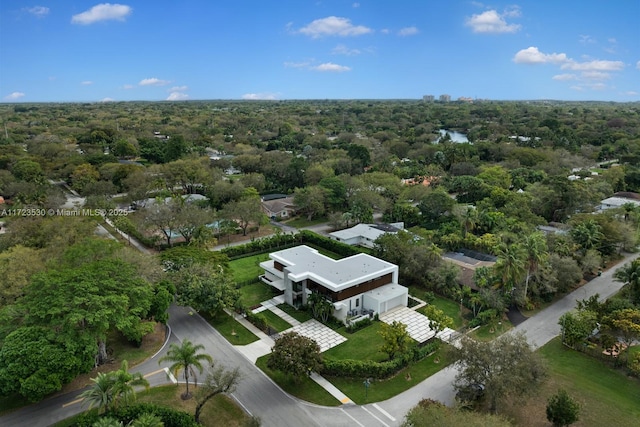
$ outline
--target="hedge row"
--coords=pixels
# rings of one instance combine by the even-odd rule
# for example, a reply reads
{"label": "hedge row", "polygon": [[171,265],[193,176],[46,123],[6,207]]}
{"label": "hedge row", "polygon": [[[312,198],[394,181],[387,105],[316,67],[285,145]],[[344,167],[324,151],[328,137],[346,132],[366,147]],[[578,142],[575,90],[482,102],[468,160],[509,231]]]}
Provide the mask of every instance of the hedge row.
{"label": "hedge row", "polygon": [[164,427],[195,427],[200,425],[195,422],[194,417],[186,412],[175,410],[171,408],[149,403],[138,403],[111,411],[103,415],[100,415],[93,411],[87,412],[78,416],[75,420],[72,426],[77,427],[92,427],[101,418],[108,416],[116,419],[126,425],[146,413],[152,414],[157,416],[162,420]]}
{"label": "hedge row", "polygon": [[389,361],[381,362],[377,362],[369,360],[360,360],[346,359],[340,360],[324,359],[323,363],[322,374],[329,376],[335,376],[353,378],[365,378],[384,379],[393,375],[411,363],[416,362],[421,360],[438,349],[440,345],[440,340],[435,340],[421,347],[414,347],[409,351]]}
{"label": "hedge row", "polygon": [[258,239],[242,245],[228,247],[221,249],[221,252],[227,255],[230,259],[234,259],[250,255],[255,255],[307,243],[315,245],[342,256],[351,256],[360,253],[359,249],[341,242],[336,241],[308,230],[303,230],[295,234],[282,234]]}

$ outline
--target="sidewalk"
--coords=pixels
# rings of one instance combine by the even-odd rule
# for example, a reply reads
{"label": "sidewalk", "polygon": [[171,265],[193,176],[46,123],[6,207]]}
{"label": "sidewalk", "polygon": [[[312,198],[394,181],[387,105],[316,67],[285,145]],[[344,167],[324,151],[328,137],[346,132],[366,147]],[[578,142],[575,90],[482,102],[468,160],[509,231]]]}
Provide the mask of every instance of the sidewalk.
{"label": "sidewalk", "polygon": [[[244,346],[233,346],[254,364],[258,358],[270,353],[274,344],[274,340],[252,324],[245,318],[229,310],[224,309],[227,313],[258,337],[260,340]],[[318,384],[339,401],[344,404],[354,404],[354,402],[327,380],[319,374],[312,372],[310,378]],[[301,324],[286,313],[275,306],[279,304],[277,297],[262,304],[270,304],[268,309],[280,316],[281,312],[283,319],[294,326],[298,326]]]}

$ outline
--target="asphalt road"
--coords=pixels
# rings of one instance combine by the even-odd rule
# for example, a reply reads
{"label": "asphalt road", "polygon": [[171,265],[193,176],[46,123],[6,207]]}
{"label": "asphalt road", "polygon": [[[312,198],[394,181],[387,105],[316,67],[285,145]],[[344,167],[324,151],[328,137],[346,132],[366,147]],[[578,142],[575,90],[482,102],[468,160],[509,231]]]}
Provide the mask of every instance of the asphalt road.
{"label": "asphalt road", "polygon": [[[178,342],[186,339],[205,345],[205,351],[213,356],[214,360],[228,367],[239,366],[243,374],[242,380],[233,396],[240,405],[251,414],[260,417],[263,426],[293,427],[306,426],[364,427],[383,426],[390,427],[400,425],[406,412],[423,398],[430,398],[451,404],[454,397],[453,383],[456,373],[456,368],[448,367],[394,398],[374,404],[341,406],[336,408],[321,407],[301,401],[285,393],[239,352],[202,318],[187,308],[172,306],[170,310],[170,323],[172,331],[169,342]],[[513,329],[510,333],[522,331],[535,347],[541,347],[560,333],[559,319],[562,314],[574,308],[577,300],[582,300],[596,294],[605,299],[619,291],[623,284],[613,280],[613,274],[616,268],[640,255],[629,253],[621,263],[545,309]],[[82,404],[76,400],[78,392],[47,399],[39,403],[0,417],[0,426],[31,427],[47,426],[84,410]],[[166,348],[160,354],[133,369],[149,375],[148,379],[153,386],[170,381],[158,361]]]}

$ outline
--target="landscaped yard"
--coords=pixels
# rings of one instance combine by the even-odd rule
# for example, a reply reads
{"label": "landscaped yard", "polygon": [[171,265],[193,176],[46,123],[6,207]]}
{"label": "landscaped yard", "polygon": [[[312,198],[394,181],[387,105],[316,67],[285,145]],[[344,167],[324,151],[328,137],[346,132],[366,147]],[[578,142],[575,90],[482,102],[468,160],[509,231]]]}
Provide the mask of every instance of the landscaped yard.
{"label": "landscaped yard", "polygon": [[256,336],[242,325],[226,313],[220,313],[214,319],[203,315],[204,318],[233,345],[246,345],[258,340]]}
{"label": "landscaped yard", "polygon": [[348,340],[322,353],[325,358],[339,359],[371,360],[380,362],[388,359],[387,354],[380,351],[379,348],[383,345],[384,341],[379,334],[382,324],[382,322],[377,321],[372,324],[354,333],[349,333],[343,328],[336,330]]}
{"label": "landscaped yard", "polygon": [[233,260],[229,262],[229,265],[233,274],[234,280],[237,282],[243,282],[251,280],[258,280],[258,277],[264,273],[264,270],[259,267],[259,263],[269,259],[269,253],[245,257]]}
{"label": "landscaped yard", "polygon": [[276,306],[297,320],[301,323],[303,323],[313,318],[308,311],[303,310],[299,310],[285,303]]}
{"label": "landscaped yard", "polygon": [[[391,378],[384,380],[372,380],[366,392],[364,385],[364,378],[348,379],[350,378],[337,378],[331,377],[327,378],[333,384],[356,403],[361,404],[385,400],[403,392],[410,388],[449,365],[450,361],[448,358],[448,345],[442,344],[441,348],[432,355],[427,357],[419,362],[409,366],[401,371]],[[438,363],[434,362],[438,358]]]}
{"label": "landscaped yard", "polygon": [[260,314],[264,316],[266,320],[268,325],[273,329],[279,332],[286,330],[292,327],[290,324],[271,311],[269,310],[263,310]]}
{"label": "landscaped yard", "polygon": [[260,368],[286,392],[301,399],[320,405],[329,406],[338,406],[342,404],[323,388],[308,377],[298,378],[298,383],[290,376],[277,371],[270,370],[267,366],[267,360],[270,355],[265,355],[256,360],[256,365]]}
{"label": "landscaped yard", "polygon": [[558,337],[539,350],[548,364],[550,373],[548,380],[524,405],[517,403],[505,409],[505,413],[513,418],[516,425],[525,425],[535,427],[549,426],[545,414],[546,403],[549,397],[557,392],[558,388],[564,388],[568,394],[581,404],[580,419],[574,426],[608,426],[625,427],[637,426],[640,414],[640,380],[626,376],[623,372],[612,369],[598,360],[563,346]]}
{"label": "landscaped yard", "polygon": [[[465,307],[462,308],[463,315],[461,315],[461,310],[459,302],[454,301],[450,299],[445,298],[435,294],[431,302],[431,303],[441,310],[447,315],[453,319],[454,323],[453,329],[461,329],[465,324],[465,320],[462,316],[470,311]],[[424,289],[414,286],[409,286],[409,294],[427,302],[429,302],[426,297],[426,292]],[[417,310],[424,315],[424,308]]]}
{"label": "landscaped yard", "polygon": [[300,216],[283,222],[283,223],[291,227],[299,228],[322,224],[327,222],[327,217],[321,217],[309,220],[305,217]]}
{"label": "landscaped yard", "polygon": [[243,286],[239,290],[241,295],[240,300],[244,307],[250,308],[258,306],[261,303],[279,295],[279,292],[274,288],[262,282],[257,282],[255,283]]}
{"label": "landscaped yard", "polygon": [[470,337],[479,341],[490,341],[508,331],[513,328],[512,323],[506,319],[504,319],[494,324],[490,324],[484,325],[469,334]]}

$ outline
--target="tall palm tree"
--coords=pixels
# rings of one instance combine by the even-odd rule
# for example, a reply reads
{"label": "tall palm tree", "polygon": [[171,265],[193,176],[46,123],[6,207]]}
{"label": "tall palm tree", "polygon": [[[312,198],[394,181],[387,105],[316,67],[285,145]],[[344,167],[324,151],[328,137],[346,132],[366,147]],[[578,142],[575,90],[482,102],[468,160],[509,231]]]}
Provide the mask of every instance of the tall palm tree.
{"label": "tall palm tree", "polygon": [[498,259],[494,267],[496,274],[500,277],[502,286],[505,292],[510,291],[524,278],[526,272],[525,263],[526,253],[522,246],[518,244],[502,244],[498,251]]}
{"label": "tall palm tree", "polygon": [[159,359],[159,363],[167,361],[172,363],[169,368],[176,376],[180,370],[184,370],[184,377],[186,385],[186,392],[182,396],[183,400],[191,397],[189,390],[189,380],[190,376],[196,377],[195,368],[202,374],[203,368],[202,361],[214,362],[212,357],[205,353],[197,353],[205,347],[201,344],[195,345],[190,341],[185,339],[180,346],[172,343],[166,355]]}
{"label": "tall palm tree", "polygon": [[523,243],[523,247],[526,254],[526,262],[527,272],[523,296],[526,302],[530,277],[548,257],[546,241],[544,234],[541,232],[536,232],[524,238]]}

